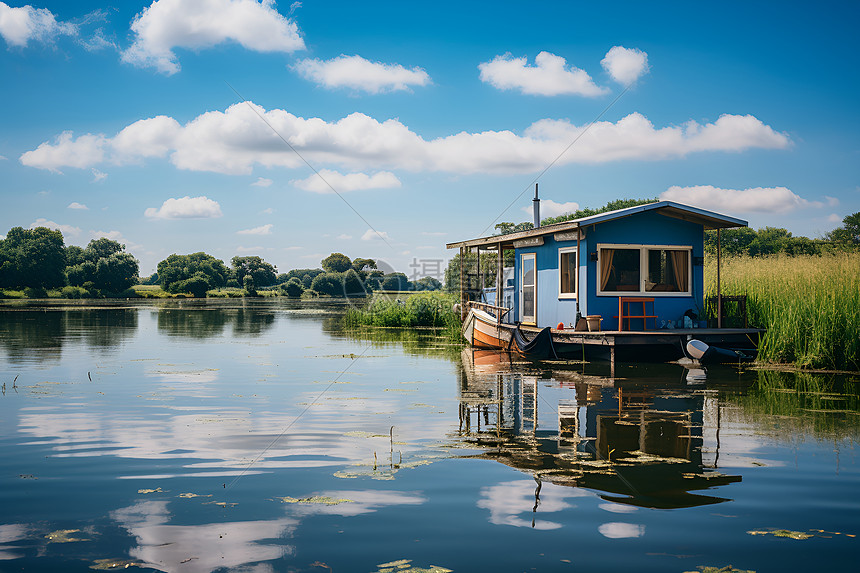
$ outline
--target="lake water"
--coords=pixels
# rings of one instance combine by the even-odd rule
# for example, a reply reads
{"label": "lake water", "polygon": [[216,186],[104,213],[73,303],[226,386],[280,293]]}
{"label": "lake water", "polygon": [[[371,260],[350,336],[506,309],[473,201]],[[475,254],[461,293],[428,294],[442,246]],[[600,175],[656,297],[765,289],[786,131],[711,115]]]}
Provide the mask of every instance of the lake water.
{"label": "lake water", "polygon": [[762,571],[855,570],[860,546],[859,377],[710,368],[706,373],[675,365],[620,365],[613,380],[606,364],[514,364],[504,355],[472,352],[431,336],[384,331],[346,332],[339,325],[341,305],[282,301],[240,300],[69,306],[7,303],[0,313],[0,547],[0,571],[82,571],[121,568],[176,572],[575,571],[698,571],[710,566]]}

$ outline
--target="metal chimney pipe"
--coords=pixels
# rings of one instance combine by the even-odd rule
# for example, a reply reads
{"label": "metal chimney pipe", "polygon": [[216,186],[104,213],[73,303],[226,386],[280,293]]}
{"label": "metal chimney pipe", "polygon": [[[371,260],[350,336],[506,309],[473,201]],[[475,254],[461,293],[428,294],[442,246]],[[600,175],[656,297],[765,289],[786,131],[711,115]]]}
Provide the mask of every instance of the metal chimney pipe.
{"label": "metal chimney pipe", "polygon": [[540,200],[538,196],[538,183],[535,183],[535,195],[533,201],[533,206],[534,228],[539,228],[541,219],[540,218]]}

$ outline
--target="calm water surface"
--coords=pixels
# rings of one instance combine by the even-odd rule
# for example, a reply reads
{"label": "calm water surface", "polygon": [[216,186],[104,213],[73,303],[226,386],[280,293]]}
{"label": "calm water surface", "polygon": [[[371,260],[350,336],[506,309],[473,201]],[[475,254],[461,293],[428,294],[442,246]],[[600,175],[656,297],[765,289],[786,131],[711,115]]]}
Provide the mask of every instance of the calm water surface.
{"label": "calm water surface", "polygon": [[623,365],[612,380],[606,365],[512,363],[505,356],[464,350],[428,336],[343,331],[338,325],[342,306],[293,302],[229,301],[85,306],[0,306],[0,529],[0,571],[86,571],[122,567],[171,572],[250,571],[695,571],[709,566],[761,571],[854,570],[860,545],[859,377],[710,369],[706,374],[676,365]]}

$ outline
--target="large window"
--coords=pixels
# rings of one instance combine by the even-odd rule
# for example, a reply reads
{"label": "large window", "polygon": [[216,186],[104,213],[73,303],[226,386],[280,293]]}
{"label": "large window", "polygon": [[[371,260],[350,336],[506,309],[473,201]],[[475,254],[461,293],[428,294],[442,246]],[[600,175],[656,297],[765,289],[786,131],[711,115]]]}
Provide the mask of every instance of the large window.
{"label": "large window", "polygon": [[627,294],[691,294],[691,248],[667,246],[625,245],[598,245],[598,294],[608,295]]}
{"label": "large window", "polygon": [[578,270],[578,259],[576,246],[559,249],[559,298],[576,298],[577,294]]}

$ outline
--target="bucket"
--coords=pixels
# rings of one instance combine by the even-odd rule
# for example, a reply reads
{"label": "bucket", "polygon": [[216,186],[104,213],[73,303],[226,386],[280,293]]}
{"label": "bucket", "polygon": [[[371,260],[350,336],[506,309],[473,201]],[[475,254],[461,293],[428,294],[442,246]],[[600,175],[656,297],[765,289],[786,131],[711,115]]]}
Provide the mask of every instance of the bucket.
{"label": "bucket", "polygon": [[600,331],[600,327],[601,317],[600,315],[590,315],[586,317],[587,324],[589,332],[595,332]]}

